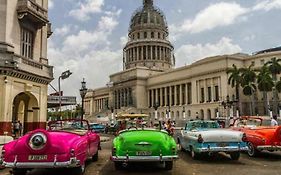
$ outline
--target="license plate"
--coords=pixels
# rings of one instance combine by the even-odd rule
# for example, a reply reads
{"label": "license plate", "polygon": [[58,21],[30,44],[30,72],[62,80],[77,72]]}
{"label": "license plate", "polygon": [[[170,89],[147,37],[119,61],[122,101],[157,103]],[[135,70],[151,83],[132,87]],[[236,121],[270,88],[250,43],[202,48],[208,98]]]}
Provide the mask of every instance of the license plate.
{"label": "license plate", "polygon": [[152,154],[152,152],[150,151],[137,151],[136,154],[138,156],[148,156]]}
{"label": "license plate", "polygon": [[220,147],[224,147],[228,146],[228,143],[218,143],[217,145]]}
{"label": "license plate", "polygon": [[29,155],[28,160],[32,160],[30,161],[35,160],[39,161],[42,160],[47,160],[47,155]]}

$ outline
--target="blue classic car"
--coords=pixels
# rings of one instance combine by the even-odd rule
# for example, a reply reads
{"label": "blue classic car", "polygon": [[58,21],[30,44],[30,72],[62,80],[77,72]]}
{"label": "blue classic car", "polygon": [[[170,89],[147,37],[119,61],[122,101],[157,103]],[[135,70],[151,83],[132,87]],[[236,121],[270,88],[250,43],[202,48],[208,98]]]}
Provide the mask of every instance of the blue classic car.
{"label": "blue classic car", "polygon": [[248,149],[246,141],[246,136],[243,132],[230,130],[226,129],[220,128],[219,124],[215,121],[207,121],[198,120],[192,121],[187,122],[185,128],[181,130],[180,134],[179,134],[177,139],[179,146],[181,150],[186,150],[190,152],[193,159],[197,159],[199,155],[204,155],[204,153],[212,154],[213,153],[224,152],[231,155],[230,156],[232,160],[238,160],[240,156],[240,151],[247,151]]}

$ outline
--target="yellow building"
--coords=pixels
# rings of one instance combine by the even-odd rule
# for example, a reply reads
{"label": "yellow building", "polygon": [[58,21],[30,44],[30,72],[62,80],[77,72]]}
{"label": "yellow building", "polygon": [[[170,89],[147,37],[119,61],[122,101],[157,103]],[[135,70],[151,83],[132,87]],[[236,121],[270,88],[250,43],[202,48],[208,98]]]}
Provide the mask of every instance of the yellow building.
{"label": "yellow building", "polygon": [[[236,105],[235,89],[228,85],[228,76],[226,72],[234,64],[238,67],[249,67],[251,64],[258,68],[273,57],[277,57],[281,58],[281,48],[263,51],[253,55],[239,53],[231,55],[221,55],[205,58],[186,66],[178,68],[174,68],[175,60],[173,53],[174,48],[168,39],[169,32],[166,20],[163,13],[153,5],[153,0],[144,0],[142,8],[137,10],[133,15],[130,22],[128,35],[129,39],[124,49],[123,58],[124,69],[120,72],[110,75],[110,81],[106,87],[100,88],[88,92],[85,99],[85,114],[89,119],[94,120],[100,116],[111,116],[112,111],[116,114],[124,112],[133,113],[145,113],[150,114],[151,118],[163,119],[168,118],[175,120],[183,120],[197,117],[204,119],[210,119],[219,116],[236,116]],[[241,89],[240,94],[242,105],[242,110],[239,115],[249,115],[251,110],[249,98],[243,95]],[[265,115],[266,111],[263,108],[262,96],[258,91],[255,95],[256,105],[254,114]],[[228,102],[225,107],[223,102]],[[154,109],[157,105],[157,111]]]}
{"label": "yellow building", "polygon": [[47,38],[52,34],[48,16],[48,0],[1,0],[0,3],[0,129],[0,135],[6,132],[11,133],[12,127],[12,121],[20,121],[23,125],[23,131],[25,132],[37,128],[45,128],[46,124],[47,106],[47,91],[48,85],[53,78],[53,67],[48,64],[47,53]]}

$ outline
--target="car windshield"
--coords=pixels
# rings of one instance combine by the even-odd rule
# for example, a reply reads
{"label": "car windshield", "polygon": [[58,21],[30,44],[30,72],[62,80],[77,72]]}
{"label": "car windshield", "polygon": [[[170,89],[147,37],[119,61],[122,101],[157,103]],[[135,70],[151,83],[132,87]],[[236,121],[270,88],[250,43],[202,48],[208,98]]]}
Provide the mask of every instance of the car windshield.
{"label": "car windshield", "polygon": [[251,126],[253,127],[257,126],[261,126],[262,122],[262,120],[258,118],[238,118],[240,119],[236,119],[234,125],[235,127],[246,126]]}
{"label": "car windshield", "polygon": [[53,122],[49,124],[49,129],[52,130],[88,130],[88,123],[86,121],[74,120],[72,121],[59,121]]}
{"label": "car windshield", "polygon": [[208,122],[202,121],[198,121],[196,122],[192,122],[188,124],[187,128],[192,129],[207,128],[219,128],[219,124],[216,122]]}

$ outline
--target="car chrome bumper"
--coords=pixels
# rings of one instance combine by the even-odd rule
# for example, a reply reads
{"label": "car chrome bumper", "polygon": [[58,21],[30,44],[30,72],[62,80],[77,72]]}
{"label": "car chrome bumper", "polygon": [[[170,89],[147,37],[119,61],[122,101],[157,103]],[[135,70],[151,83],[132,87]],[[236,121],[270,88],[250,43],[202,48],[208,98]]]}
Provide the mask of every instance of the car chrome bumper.
{"label": "car chrome bumper", "polygon": [[111,160],[114,161],[131,162],[153,162],[166,161],[170,161],[178,159],[178,156],[177,155],[173,155],[171,156],[111,156]]}
{"label": "car chrome bumper", "polygon": [[272,151],[277,151],[281,150],[281,146],[273,145],[264,145],[260,146],[257,146],[257,149],[261,151],[263,150]]}
{"label": "car chrome bumper", "polygon": [[242,147],[234,146],[228,146],[224,147],[214,147],[198,148],[199,153],[200,152],[229,152],[244,151],[248,151],[248,147],[246,146]]}
{"label": "car chrome bumper", "polygon": [[14,162],[6,162],[2,160],[0,161],[0,165],[1,165],[7,168],[69,168],[76,167],[80,166],[80,160],[77,160],[76,158],[72,158],[68,161],[62,162],[53,161],[55,162],[18,162],[17,163],[16,158]]}

